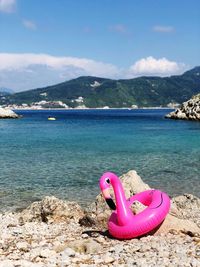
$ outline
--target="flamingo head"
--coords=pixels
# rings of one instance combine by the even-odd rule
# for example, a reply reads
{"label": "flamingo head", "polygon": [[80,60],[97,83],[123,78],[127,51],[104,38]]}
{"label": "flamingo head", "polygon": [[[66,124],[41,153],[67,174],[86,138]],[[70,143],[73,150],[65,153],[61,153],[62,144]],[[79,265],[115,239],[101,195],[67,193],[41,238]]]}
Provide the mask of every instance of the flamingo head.
{"label": "flamingo head", "polygon": [[108,206],[113,210],[116,210],[116,206],[109,192],[109,189],[113,182],[116,177],[116,175],[115,174],[110,172],[105,172],[107,173],[104,173],[101,177],[99,182],[100,188]]}

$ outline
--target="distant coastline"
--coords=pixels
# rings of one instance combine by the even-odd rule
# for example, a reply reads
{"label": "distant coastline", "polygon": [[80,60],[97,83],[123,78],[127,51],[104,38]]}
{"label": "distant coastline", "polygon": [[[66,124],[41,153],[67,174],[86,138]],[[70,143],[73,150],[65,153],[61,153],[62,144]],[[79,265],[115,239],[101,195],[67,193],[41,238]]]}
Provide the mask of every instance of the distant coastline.
{"label": "distant coastline", "polygon": [[116,80],[90,76],[84,76],[50,86],[4,95],[0,96],[0,105],[13,109],[23,108],[27,109],[38,108],[62,108],[69,109],[73,108],[77,109],[96,108],[118,108],[123,107],[133,109],[140,107],[155,108],[161,107],[178,108],[182,102],[186,101],[199,91],[198,91],[200,79],[200,65],[180,75],[168,77],[159,77],[145,76],[132,79]]}
{"label": "distant coastline", "polygon": [[52,109],[52,111],[57,110],[61,110],[65,111],[70,110],[141,110],[145,109],[143,110],[154,109],[160,109],[173,110],[176,108],[166,107],[146,107],[130,108],[123,108],[125,107],[117,108],[106,108],[102,107],[98,108],[31,108],[33,107],[27,108],[23,108],[19,107],[21,108],[10,108],[14,111],[21,110],[30,110],[34,111],[47,110],[51,111]]}

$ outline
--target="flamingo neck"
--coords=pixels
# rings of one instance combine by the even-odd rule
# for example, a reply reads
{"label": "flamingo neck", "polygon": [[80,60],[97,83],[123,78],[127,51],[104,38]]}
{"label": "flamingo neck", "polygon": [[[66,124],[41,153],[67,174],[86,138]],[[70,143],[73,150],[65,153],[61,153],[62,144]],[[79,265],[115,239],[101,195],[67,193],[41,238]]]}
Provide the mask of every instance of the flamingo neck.
{"label": "flamingo neck", "polygon": [[129,220],[131,219],[133,215],[132,212],[129,207],[127,203],[127,201],[125,195],[124,190],[122,186],[121,181],[120,181],[117,176],[115,179],[114,177],[112,184],[115,196],[116,204],[117,216],[119,225],[126,225],[128,221]]}

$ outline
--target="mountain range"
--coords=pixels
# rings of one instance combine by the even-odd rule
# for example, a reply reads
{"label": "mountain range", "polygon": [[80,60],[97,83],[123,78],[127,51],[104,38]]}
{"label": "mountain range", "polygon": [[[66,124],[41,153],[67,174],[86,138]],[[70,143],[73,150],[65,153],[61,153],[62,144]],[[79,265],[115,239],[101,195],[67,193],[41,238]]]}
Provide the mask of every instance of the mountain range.
{"label": "mountain range", "polygon": [[136,105],[140,107],[160,106],[165,107],[170,103],[181,103],[187,100],[192,96],[200,92],[200,65],[180,75],[165,77],[147,77],[147,76],[130,79],[123,79],[117,80],[101,78],[100,77],[84,76],[51,86],[5,95],[4,97],[0,97],[0,104],[21,104],[23,103],[30,104],[44,100],[47,101],[62,101],[70,107],[75,107],[81,105],[92,108],[108,106],[112,108],[129,107]]}
{"label": "mountain range", "polygon": [[4,87],[0,87],[0,95],[6,95],[13,94],[14,93],[12,89]]}

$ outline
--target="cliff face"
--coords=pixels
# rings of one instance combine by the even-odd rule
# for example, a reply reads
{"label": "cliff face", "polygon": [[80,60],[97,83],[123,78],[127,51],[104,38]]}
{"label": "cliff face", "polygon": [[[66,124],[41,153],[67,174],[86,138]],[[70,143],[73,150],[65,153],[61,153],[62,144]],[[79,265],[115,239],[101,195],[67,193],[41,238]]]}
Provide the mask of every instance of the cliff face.
{"label": "cliff face", "polygon": [[183,103],[180,108],[179,108],[172,112],[167,115],[166,114],[166,118],[176,119],[180,119],[193,120],[200,121],[200,94],[194,95],[191,99],[186,102]]}
{"label": "cliff face", "polygon": [[0,119],[15,118],[19,118],[20,116],[16,114],[16,113],[9,109],[5,109],[0,107]]}

